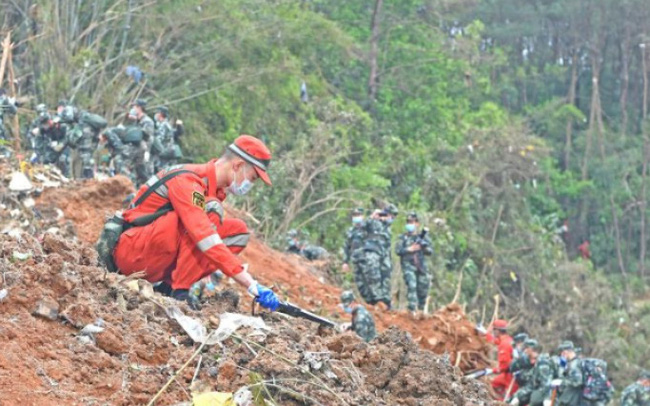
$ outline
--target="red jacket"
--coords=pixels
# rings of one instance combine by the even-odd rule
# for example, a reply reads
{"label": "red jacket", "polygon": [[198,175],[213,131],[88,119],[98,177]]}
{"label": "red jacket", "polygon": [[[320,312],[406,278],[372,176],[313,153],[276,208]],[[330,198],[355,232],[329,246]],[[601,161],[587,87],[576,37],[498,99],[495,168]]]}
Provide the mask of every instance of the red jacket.
{"label": "red jacket", "polygon": [[498,371],[496,368],[494,372],[495,374],[508,372],[509,367],[513,359],[512,355],[513,351],[513,339],[508,335],[501,336],[499,337],[495,337],[490,334],[488,334],[486,338],[488,341],[496,345],[498,350],[497,360],[498,364]]}
{"label": "red jacket", "polygon": [[224,190],[216,188],[216,173],[214,165],[215,161],[211,161],[205,164],[195,164],[185,165],[169,170],[163,170],[153,177],[139,189],[134,198],[134,202],[152,185],[159,179],[171,171],[182,169],[189,170],[194,173],[183,173],[169,180],[154,193],[147,197],[143,203],[136,207],[125,211],[122,217],[128,222],[144,215],[151,214],[169,202],[173,207],[186,231],[197,247],[212,263],[214,270],[219,269],[228,276],[236,275],[243,270],[241,262],[225,245],[205,211],[206,198],[216,198],[221,202],[227,197]]}

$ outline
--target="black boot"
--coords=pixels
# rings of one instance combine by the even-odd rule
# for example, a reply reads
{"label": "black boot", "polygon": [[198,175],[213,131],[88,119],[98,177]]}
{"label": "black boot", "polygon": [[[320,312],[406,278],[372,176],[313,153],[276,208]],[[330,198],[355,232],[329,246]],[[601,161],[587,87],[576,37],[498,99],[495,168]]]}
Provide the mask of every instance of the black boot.
{"label": "black boot", "polygon": [[177,289],[173,290],[171,296],[175,299],[181,301],[186,301],[191,309],[196,310],[201,310],[201,304],[198,298],[190,294],[188,289]]}
{"label": "black boot", "polygon": [[161,282],[158,284],[154,285],[153,289],[154,291],[166,296],[172,296],[172,292],[173,290],[171,286],[165,282]]}

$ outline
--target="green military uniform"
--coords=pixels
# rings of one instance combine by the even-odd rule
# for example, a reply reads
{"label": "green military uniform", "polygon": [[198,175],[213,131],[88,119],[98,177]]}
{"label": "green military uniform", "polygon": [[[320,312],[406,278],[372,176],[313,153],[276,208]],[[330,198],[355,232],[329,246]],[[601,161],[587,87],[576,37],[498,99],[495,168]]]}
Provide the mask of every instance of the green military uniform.
{"label": "green military uniform", "polygon": [[[396,252],[400,259],[401,268],[407,291],[408,309],[414,311],[417,309],[424,310],[431,282],[431,276],[428,270],[424,257],[433,254],[432,243],[428,235],[422,235],[416,231],[408,232],[401,235],[396,247]],[[420,250],[412,252],[408,251],[409,247],[416,243],[421,246]],[[417,220],[417,216],[412,213],[408,217]]]}
{"label": "green military uniform", "polygon": [[384,255],[382,263],[381,277],[382,283],[382,289],[383,296],[380,300],[384,302],[390,309],[392,306],[392,281],[393,265],[391,244],[392,242],[392,232],[391,228],[394,218],[400,213],[394,204],[389,204],[384,211],[388,216],[383,222],[385,228],[384,231],[385,236],[383,249]]}
{"label": "green military uniform", "polygon": [[510,366],[509,370],[514,376],[519,388],[523,388],[527,385],[530,378],[530,373],[533,367],[533,365],[529,358],[526,354],[522,354],[517,358],[513,359]]}
{"label": "green military uniform", "polygon": [[391,243],[386,241],[387,237],[384,224],[381,220],[370,218],[365,223],[366,237],[363,244],[361,257],[359,264],[365,288],[365,293],[364,300],[368,303],[374,305],[385,298],[384,288],[386,284],[382,280],[382,271],[384,258],[386,254],[383,248]]}
{"label": "green military uniform", "polygon": [[[560,395],[557,404],[563,406],[580,406],[581,404],[583,391],[583,376],[582,372],[581,359],[576,356],[568,362],[562,378],[562,385],[560,389]],[[565,350],[576,350],[572,342],[566,341],[561,344],[558,349],[560,353]]]}
{"label": "green military uniform", "polygon": [[128,171],[125,171],[124,164],[124,158],[123,154],[124,146],[123,139],[125,135],[126,128],[120,125],[120,126],[106,128],[103,133],[106,144],[105,146],[108,150],[111,156],[112,163],[115,174],[124,174],[128,176]]}
{"label": "green military uniform", "polygon": [[552,392],[551,383],[553,380],[558,378],[558,372],[552,359],[548,354],[542,354],[537,358],[536,362],[531,371],[527,385],[531,392],[529,404],[531,406],[543,406],[545,400],[551,399]]}
{"label": "green military uniform", "polygon": [[645,370],[641,372],[638,381],[625,388],[622,392],[620,406],[650,406],[650,371]]}
{"label": "green military uniform", "polygon": [[151,151],[151,155],[155,172],[167,167],[177,164],[178,158],[182,157],[179,146],[175,143],[174,129],[168,120],[169,112],[165,106],[159,107],[155,116],[155,131]]}
{"label": "green military uniform", "polygon": [[342,303],[345,311],[352,314],[352,320],[350,329],[365,341],[368,342],[376,337],[376,330],[374,320],[372,316],[363,306],[359,305],[350,306],[354,300],[354,294],[350,291],[344,291],[341,296]]}
{"label": "green military uniform", "polygon": [[343,262],[352,266],[355,284],[361,295],[365,299],[367,297],[365,280],[362,273],[363,269],[360,263],[363,256],[363,246],[366,236],[366,229],[362,218],[364,211],[360,208],[356,208],[353,213],[353,218],[360,218],[361,220],[348,229],[343,249]]}

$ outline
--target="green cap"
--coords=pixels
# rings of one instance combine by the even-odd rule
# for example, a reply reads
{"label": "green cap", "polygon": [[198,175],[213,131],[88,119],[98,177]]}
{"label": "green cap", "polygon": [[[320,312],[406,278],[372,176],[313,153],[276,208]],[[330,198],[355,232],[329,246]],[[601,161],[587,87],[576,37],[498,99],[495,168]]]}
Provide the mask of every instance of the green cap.
{"label": "green cap", "polygon": [[648,379],[650,379],[650,370],[644,369],[642,370],[641,370],[639,375],[639,379],[643,380]]}
{"label": "green cap", "polygon": [[419,221],[419,220],[418,216],[416,212],[410,212],[407,216],[407,221],[411,220],[412,221]]}
{"label": "green cap", "polygon": [[354,215],[364,215],[365,211],[363,208],[359,207],[357,208],[355,208],[352,213]]}

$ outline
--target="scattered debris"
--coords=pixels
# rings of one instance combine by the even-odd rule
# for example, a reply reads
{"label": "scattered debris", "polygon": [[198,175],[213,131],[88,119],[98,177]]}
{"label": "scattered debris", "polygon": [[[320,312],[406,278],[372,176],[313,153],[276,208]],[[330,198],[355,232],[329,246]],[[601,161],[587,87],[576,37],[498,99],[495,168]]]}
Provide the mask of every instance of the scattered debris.
{"label": "scattered debris", "polygon": [[52,299],[43,299],[38,302],[36,308],[33,312],[33,315],[51,320],[57,320],[59,313],[59,304]]}

